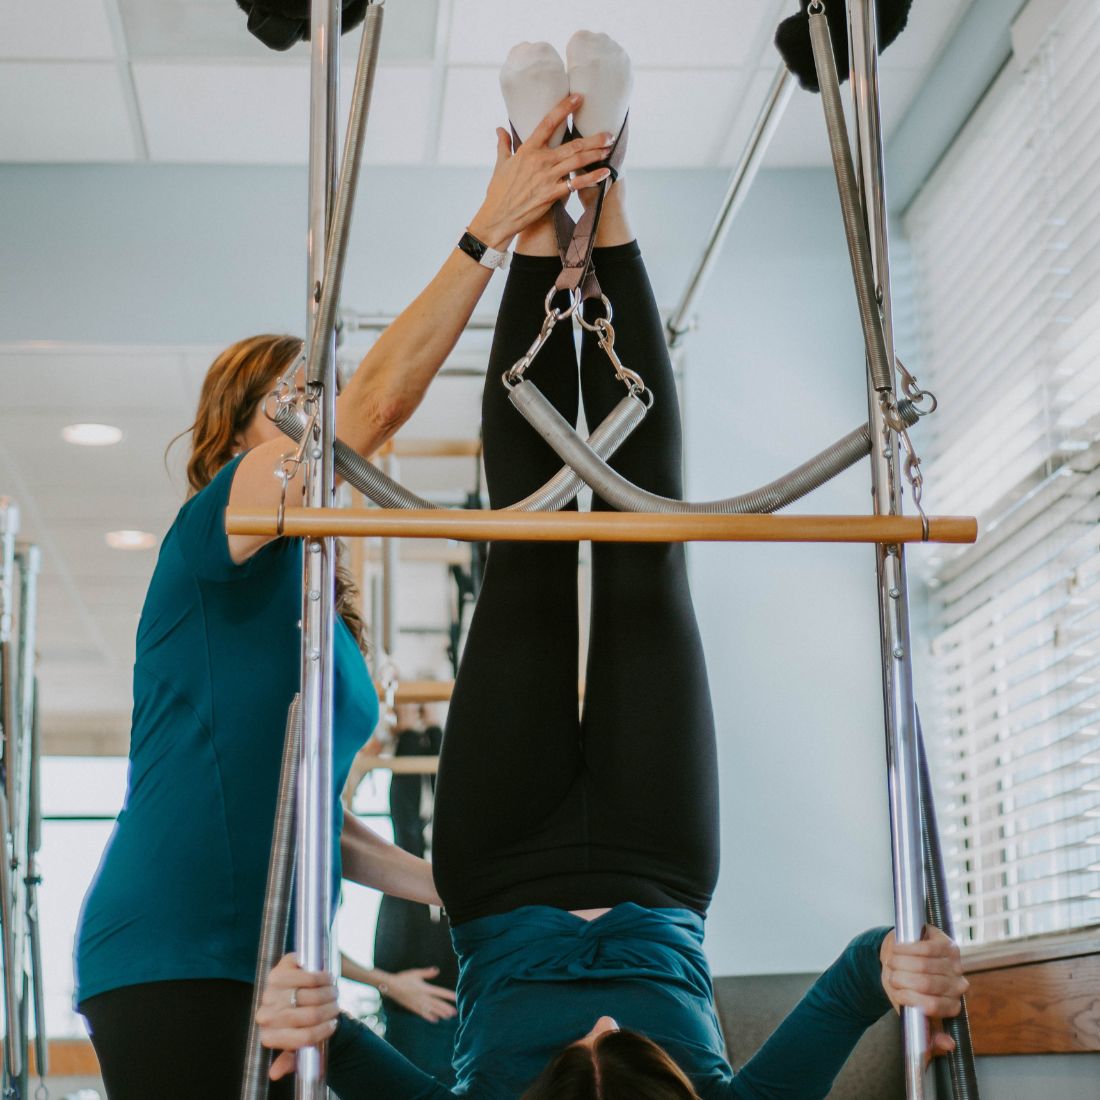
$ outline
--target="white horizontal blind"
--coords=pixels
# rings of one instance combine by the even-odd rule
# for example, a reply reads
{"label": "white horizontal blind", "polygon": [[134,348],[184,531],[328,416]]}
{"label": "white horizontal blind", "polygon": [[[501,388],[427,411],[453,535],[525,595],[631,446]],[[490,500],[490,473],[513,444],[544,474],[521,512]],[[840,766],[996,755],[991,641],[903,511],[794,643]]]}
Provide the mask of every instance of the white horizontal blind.
{"label": "white horizontal blind", "polygon": [[936,777],[954,913],[961,939],[986,942],[1100,922],[1100,88],[1100,7],[1095,0],[1071,0],[1026,68],[1007,67],[906,215],[905,228],[915,256],[923,377],[940,399],[940,410],[921,425],[929,503],[939,512],[978,513],[983,534],[975,547],[933,558],[929,576],[935,696],[924,720]]}

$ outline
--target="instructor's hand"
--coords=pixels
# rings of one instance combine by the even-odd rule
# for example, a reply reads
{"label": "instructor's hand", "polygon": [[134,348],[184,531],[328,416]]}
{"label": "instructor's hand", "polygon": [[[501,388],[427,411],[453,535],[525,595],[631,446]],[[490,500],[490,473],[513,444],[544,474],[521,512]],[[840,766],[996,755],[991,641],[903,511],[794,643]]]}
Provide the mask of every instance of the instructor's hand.
{"label": "instructor's hand", "polygon": [[386,980],[386,995],[405,1009],[432,1023],[455,1017],[458,1013],[454,1003],[456,998],[455,992],[444,987],[430,984],[426,979],[436,977],[439,973],[438,967],[408,969],[391,975]]}
{"label": "instructor's hand", "polygon": [[929,1019],[930,1033],[929,1054],[935,1056],[951,1052],[955,1047],[955,1041],[943,1031],[942,1019],[959,1015],[962,1005],[961,998],[970,986],[963,974],[960,951],[956,944],[939,929],[928,925],[924,939],[916,943],[898,944],[893,930],[888,934],[880,950],[882,985],[895,1010],[900,1011],[903,1006],[917,1006]]}
{"label": "instructor's hand", "polygon": [[283,1052],[272,1062],[270,1077],[277,1080],[294,1070],[296,1049],[321,1043],[331,1037],[336,1028],[339,1014],[335,981],[332,974],[302,970],[294,954],[287,954],[269,974],[260,1006],[256,1014],[260,1040],[263,1046]]}
{"label": "instructor's hand", "polygon": [[[502,128],[497,129],[497,160],[484,203],[470,225],[470,230],[492,248],[504,250],[521,230],[547,213],[554,202],[567,197],[570,191],[593,186],[610,175],[606,167],[585,173],[580,170],[607,157],[615,135],[602,133],[564,143],[552,150],[547,144],[558,127],[581,102],[582,96],[574,95],[562,100],[543,120],[516,152],[512,154],[510,134]],[[567,185],[572,172],[581,173],[572,178],[572,189]]]}

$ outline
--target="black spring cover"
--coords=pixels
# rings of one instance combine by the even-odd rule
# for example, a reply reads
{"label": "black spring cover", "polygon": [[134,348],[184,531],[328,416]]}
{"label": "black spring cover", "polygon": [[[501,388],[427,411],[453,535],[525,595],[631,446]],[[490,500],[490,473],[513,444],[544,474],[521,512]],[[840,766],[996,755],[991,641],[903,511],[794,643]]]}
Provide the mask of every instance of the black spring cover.
{"label": "black spring cover", "polygon": [[[775,44],[787,67],[804,89],[817,93],[819,89],[810,36],[807,9],[812,0],[800,0],[800,13],[783,20],[778,26],[775,37]],[[848,80],[850,69],[847,21],[847,8],[845,0],[825,0],[826,13],[840,81]],[[890,45],[905,29],[913,0],[877,0],[879,52]]]}
{"label": "black spring cover", "polygon": [[[248,16],[247,26],[249,31],[271,49],[283,51],[288,49],[300,40],[308,40],[310,36],[310,0],[237,0],[237,4]],[[369,0],[342,0],[342,31],[347,32],[362,23]]]}

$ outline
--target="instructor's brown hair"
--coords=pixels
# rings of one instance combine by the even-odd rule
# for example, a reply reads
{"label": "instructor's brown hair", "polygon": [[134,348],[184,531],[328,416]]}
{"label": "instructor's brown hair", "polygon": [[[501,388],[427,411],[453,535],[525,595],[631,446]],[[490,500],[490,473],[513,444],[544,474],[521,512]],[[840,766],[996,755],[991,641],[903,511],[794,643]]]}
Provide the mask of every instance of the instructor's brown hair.
{"label": "instructor's brown hair", "polygon": [[[209,368],[203,383],[194,422],[190,428],[191,449],[186,469],[190,496],[202,490],[235,455],[239,438],[246,430],[261,403],[290,364],[302,351],[302,341],[294,336],[264,334],[238,341],[219,354]],[[362,651],[366,651],[366,626],[358,605],[358,590],[347,567],[342,563],[343,543],[338,543],[336,579],[336,608]]]}

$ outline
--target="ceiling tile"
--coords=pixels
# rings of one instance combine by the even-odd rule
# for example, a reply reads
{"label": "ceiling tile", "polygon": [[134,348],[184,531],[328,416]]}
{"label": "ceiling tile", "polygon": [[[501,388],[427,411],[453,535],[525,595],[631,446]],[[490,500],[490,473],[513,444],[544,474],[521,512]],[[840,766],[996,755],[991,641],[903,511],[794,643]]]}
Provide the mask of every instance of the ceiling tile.
{"label": "ceiling tile", "polygon": [[105,59],[114,57],[113,39],[104,0],[0,0],[0,59]]}
{"label": "ceiling tile", "polygon": [[[178,355],[158,349],[120,348],[82,350],[63,347],[0,349],[0,380],[3,384],[6,410],[86,411],[79,419],[92,419],[91,413],[106,409],[174,409],[185,394],[178,368]],[[19,385],[11,385],[17,377]]]}
{"label": "ceiling tile", "polygon": [[308,67],[288,62],[284,64],[231,65],[221,64],[139,62],[132,67],[151,160],[160,161],[287,164],[305,162],[308,121],[309,85]]}
{"label": "ceiling tile", "polygon": [[935,61],[943,47],[953,34],[958,24],[972,4],[973,0],[922,0],[911,9],[906,30],[881,56],[881,64],[884,69],[905,68],[920,68],[929,66]]}
{"label": "ceiling tile", "polygon": [[507,125],[507,118],[500,92],[497,69],[483,68],[450,68],[447,73],[442,108],[437,158],[441,164],[491,166],[495,151],[495,128]]}
{"label": "ceiling tile", "polygon": [[671,5],[665,0],[605,0],[596,6],[588,0],[556,0],[552,3],[523,4],[510,0],[454,0],[448,56],[449,63],[500,66],[512,45],[523,40],[548,40],[564,55],[566,41],[578,27],[611,33],[630,53],[635,65],[682,67],[736,66],[752,63],[752,52],[763,27],[771,21],[775,4],[758,0],[694,0],[689,4]]}
{"label": "ceiling tile", "polygon": [[[271,50],[247,30],[247,15],[228,0],[118,0],[125,32],[129,57],[142,60],[173,58],[242,58],[273,61],[280,53]],[[416,0],[411,3],[387,4],[385,8],[380,54],[383,62],[427,61],[433,58],[437,19],[437,0]],[[358,50],[361,31],[357,28],[344,36],[341,49],[344,56],[353,58]],[[300,42],[284,55],[300,60],[308,58],[308,45]]]}
{"label": "ceiling tile", "polygon": [[[114,63],[84,62],[1,62],[0,67],[0,102],[9,108],[0,112],[0,160],[21,162],[94,161],[130,161],[135,157],[134,142],[118,68]],[[19,110],[9,109],[12,104],[19,104]]]}
{"label": "ceiling tile", "polygon": [[739,106],[730,129],[720,161],[723,165],[733,165],[738,160],[753,130],[776,75],[776,69],[762,70],[753,72],[747,86],[742,89],[738,102]]}
{"label": "ceiling tile", "polygon": [[743,73],[732,69],[682,70],[643,70],[636,81],[630,117],[630,132],[626,166],[688,168],[715,165],[745,78]]}
{"label": "ceiling tile", "polygon": [[[309,89],[308,66],[289,62],[284,64],[242,65],[223,63],[139,62],[132,67],[152,160],[221,163],[305,164],[307,156]],[[370,163],[408,163],[422,161],[431,100],[431,69],[427,66],[383,66],[377,74],[363,158]],[[341,72],[341,131],[349,111],[353,69]]]}
{"label": "ceiling tile", "polygon": [[[427,65],[387,65],[379,69],[373,94],[364,152],[364,162],[379,164],[411,164],[424,162],[428,130],[433,108],[433,70]],[[345,82],[345,114],[350,108],[350,90],[353,77],[349,74]]]}

